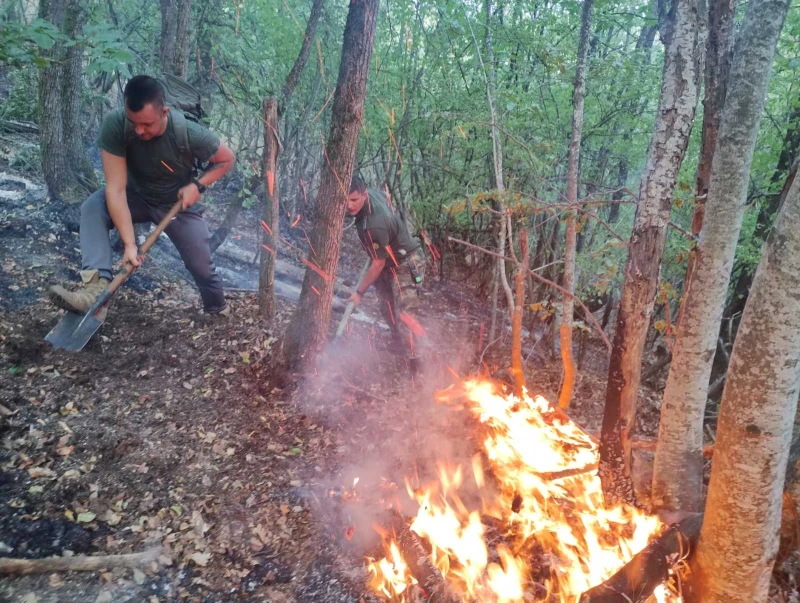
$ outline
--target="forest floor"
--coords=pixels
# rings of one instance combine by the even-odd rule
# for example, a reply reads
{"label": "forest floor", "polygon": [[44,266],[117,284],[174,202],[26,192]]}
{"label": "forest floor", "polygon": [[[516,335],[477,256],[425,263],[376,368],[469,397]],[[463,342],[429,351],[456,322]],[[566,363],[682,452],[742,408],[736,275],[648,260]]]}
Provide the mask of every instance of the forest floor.
{"label": "forest floor", "polygon": [[[294,305],[281,300],[279,316],[266,324],[258,316],[255,297],[249,293],[228,293],[233,313],[227,320],[203,315],[195,289],[162,242],[115,300],[104,326],[83,351],[76,354],[52,349],[43,339],[60,317],[45,297],[49,284],[76,278],[79,261],[76,213],[46,200],[40,182],[14,180],[0,163],[0,261],[0,556],[35,558],[64,554],[125,553],[163,547],[157,564],[139,569],[116,569],[101,573],[51,573],[0,580],[0,601],[35,603],[64,602],[189,601],[354,602],[378,600],[369,592],[365,556],[378,553],[379,499],[404,493],[407,475],[423,481],[434,475],[437,460],[468,463],[477,450],[476,431],[467,418],[435,403],[434,391],[479,368],[478,338],[489,311],[464,285],[428,281],[419,320],[428,331],[425,370],[412,380],[403,361],[385,350],[389,334],[380,327],[375,297],[366,297],[363,311],[377,322],[352,322],[345,338],[325,351],[318,373],[275,387],[270,362]],[[582,426],[597,430],[605,391],[603,349],[591,344],[569,414]],[[554,400],[559,385],[560,366],[530,361],[527,370],[532,390]],[[657,432],[658,393],[646,390],[639,416],[639,432],[652,436]],[[345,232],[344,275],[352,279],[361,259],[352,230]],[[236,242],[252,245],[254,213],[241,216]],[[222,210],[211,208],[208,216],[213,225]],[[347,500],[357,490],[361,503]]]}

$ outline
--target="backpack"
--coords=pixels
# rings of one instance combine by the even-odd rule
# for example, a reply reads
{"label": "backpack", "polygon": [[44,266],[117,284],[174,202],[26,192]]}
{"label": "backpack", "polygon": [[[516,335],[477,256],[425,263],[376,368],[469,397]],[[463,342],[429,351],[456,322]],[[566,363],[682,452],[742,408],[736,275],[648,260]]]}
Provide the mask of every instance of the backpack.
{"label": "backpack", "polygon": [[[188,139],[187,119],[197,123],[206,115],[202,107],[202,98],[200,92],[193,86],[184,80],[171,74],[166,73],[157,78],[164,88],[166,104],[169,108],[177,143],[184,167],[190,170],[193,175],[202,167],[195,162]],[[125,143],[135,139],[136,135],[131,122],[126,117],[124,128]]]}

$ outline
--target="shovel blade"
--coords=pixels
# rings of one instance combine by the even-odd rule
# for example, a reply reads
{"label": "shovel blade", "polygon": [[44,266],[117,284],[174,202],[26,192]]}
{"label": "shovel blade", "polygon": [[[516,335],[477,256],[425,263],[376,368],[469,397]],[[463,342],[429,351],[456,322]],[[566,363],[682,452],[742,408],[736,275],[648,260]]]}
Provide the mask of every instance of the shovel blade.
{"label": "shovel blade", "polygon": [[103,307],[98,310],[84,315],[67,311],[55,327],[51,330],[45,338],[54,348],[77,352],[82,350],[94,334],[104,322],[107,312],[107,308]]}

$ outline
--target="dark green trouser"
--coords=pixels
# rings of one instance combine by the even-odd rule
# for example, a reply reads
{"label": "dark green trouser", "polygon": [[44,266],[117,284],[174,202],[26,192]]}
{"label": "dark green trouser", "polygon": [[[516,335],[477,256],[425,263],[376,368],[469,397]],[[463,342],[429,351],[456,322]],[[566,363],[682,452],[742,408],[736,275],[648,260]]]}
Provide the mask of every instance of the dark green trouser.
{"label": "dark green trouser", "polygon": [[[192,275],[199,290],[206,312],[217,313],[225,309],[226,303],[221,279],[215,270],[210,251],[208,225],[198,211],[185,211],[179,213],[170,223],[165,232],[177,249],[186,267]],[[91,195],[81,206],[80,240],[83,270],[97,269],[102,278],[112,279],[112,252],[108,233],[114,226],[106,205],[105,187]],[[132,190],[127,189],[127,200],[133,223],[158,222],[167,214],[171,206],[155,206],[148,203]]]}
{"label": "dark green trouser", "polygon": [[375,283],[375,288],[380,300],[380,308],[382,315],[391,329],[394,338],[401,341],[411,356],[415,356],[413,339],[414,334],[408,323],[409,319],[416,323],[415,315],[419,308],[419,299],[418,284],[412,276],[409,267],[414,266],[415,273],[424,280],[425,260],[422,250],[419,248],[409,255],[404,262],[396,267],[390,258]]}

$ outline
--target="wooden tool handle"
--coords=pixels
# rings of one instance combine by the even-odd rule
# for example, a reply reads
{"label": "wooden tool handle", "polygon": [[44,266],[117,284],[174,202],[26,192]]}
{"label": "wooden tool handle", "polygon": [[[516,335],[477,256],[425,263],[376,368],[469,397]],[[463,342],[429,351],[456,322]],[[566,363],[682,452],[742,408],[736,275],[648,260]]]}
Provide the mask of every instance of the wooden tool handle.
{"label": "wooden tool handle", "polygon": [[[157,225],[155,229],[153,230],[139,249],[139,257],[144,258],[147,253],[167,227],[172,219],[181,211],[183,201],[179,199]],[[109,296],[114,294],[117,290],[136,270],[137,266],[131,266],[130,268],[124,267],[122,271],[112,280],[107,289]]]}

